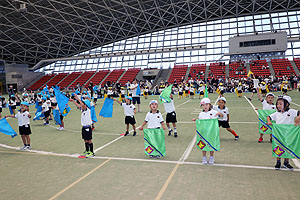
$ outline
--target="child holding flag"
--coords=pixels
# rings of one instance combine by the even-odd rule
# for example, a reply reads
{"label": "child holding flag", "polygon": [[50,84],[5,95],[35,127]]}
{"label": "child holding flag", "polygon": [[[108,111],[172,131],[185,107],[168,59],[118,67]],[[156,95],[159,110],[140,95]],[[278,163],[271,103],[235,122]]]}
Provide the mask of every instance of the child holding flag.
{"label": "child holding flag", "polygon": [[42,97],[42,113],[44,113],[45,117],[44,125],[49,125],[49,120],[50,112],[49,105],[47,101],[47,98],[46,97]]}
{"label": "child holding flag", "polygon": [[231,134],[235,136],[235,138],[236,142],[239,138],[239,137],[236,132],[232,129],[230,128],[229,121],[229,111],[227,107],[224,105],[226,105],[226,101],[225,97],[222,97],[218,99],[218,106],[216,105],[213,106],[213,110],[217,111],[218,112],[223,114],[223,117],[218,116],[219,127],[221,126],[231,133]]}
{"label": "child holding flag", "polygon": [[[263,107],[263,111],[259,110],[258,109],[259,115],[260,120],[263,120],[260,118],[266,118],[263,116],[269,116],[263,113],[267,113],[269,114],[275,112],[276,106],[273,104],[274,100],[274,94],[272,93],[267,93],[266,97],[267,98],[263,99],[261,94],[258,94],[259,99],[262,103]],[[269,127],[263,127],[263,123],[261,126],[260,124],[260,129],[259,129],[261,133],[260,132],[260,137],[258,141],[258,143],[261,143],[263,141],[263,137],[264,133],[266,134],[268,129],[267,128]],[[270,134],[270,142],[272,142],[272,134]],[[260,122],[261,124],[261,121]]]}
{"label": "child holding flag", "polygon": [[135,126],[136,122],[134,116],[136,113],[136,109],[134,105],[133,105],[131,101],[132,101],[132,97],[130,97],[126,95],[125,98],[125,102],[127,103],[123,103],[115,99],[113,100],[119,103],[124,109],[125,120],[126,128],[126,132],[124,136],[127,136],[129,133],[129,124],[131,124],[133,128],[134,131],[133,136],[136,136],[136,128]]}
{"label": "child holding flag", "polygon": [[175,137],[179,136],[177,134],[176,121],[177,123],[175,108],[173,99],[173,95],[171,93],[170,95],[170,102],[165,102],[163,103],[166,113],[167,113],[166,118],[166,123],[168,130],[169,131],[168,136],[172,136],[171,135],[173,131],[171,127],[170,128],[170,123],[174,124],[173,125],[174,131],[174,137]]}
{"label": "child holding flag", "polygon": [[153,157],[160,158],[160,157],[165,155],[165,150],[164,131],[162,130],[166,130],[162,115],[161,114],[158,109],[158,102],[155,100],[151,100],[149,104],[150,110],[147,114],[143,123],[140,127],[139,130],[143,130],[143,127],[147,124],[148,129],[144,130],[145,150],[146,154],[151,158]]}
{"label": "child holding flag", "polygon": [[29,150],[32,148],[30,144],[30,136],[29,136],[31,133],[30,124],[30,120],[31,116],[29,112],[29,104],[26,102],[22,102],[21,105],[21,110],[15,115],[9,115],[5,116],[5,118],[9,117],[18,119],[19,130],[24,146],[19,149],[21,150]]}
{"label": "child holding flag", "polygon": [[[281,96],[277,99],[276,106],[276,112],[267,117],[268,125],[272,125],[271,119],[272,120],[273,120],[278,124],[291,124],[300,125],[300,111],[295,110],[289,108],[291,101],[291,97],[287,96]],[[281,165],[281,157],[280,159],[281,154],[276,154],[280,157],[275,156],[277,157],[277,161],[275,167],[276,170],[280,169]],[[292,170],[293,168],[289,163],[289,158],[285,158],[283,167]],[[272,151],[277,152],[275,149],[278,149],[279,145]],[[273,141],[273,144],[275,144],[275,141]],[[289,141],[287,142],[291,143],[293,142]],[[280,149],[282,148],[279,148],[280,152],[281,151]],[[282,152],[284,152],[283,149]]]}
{"label": "child holding flag", "polygon": [[[86,150],[78,157],[82,158],[87,158],[95,156],[94,152],[93,152],[92,133],[92,127],[91,111],[88,106],[89,106],[90,102],[89,100],[85,100],[84,102],[81,101],[76,94],[74,96],[75,100],[73,99],[69,99],[69,101],[73,102],[76,106],[78,108],[81,110],[81,116],[82,134],[82,138],[84,141]],[[77,101],[77,102],[75,101],[76,99]],[[79,103],[79,104],[77,103],[78,101]]]}
{"label": "child holding flag", "polygon": [[[200,103],[200,104],[203,109],[203,111],[199,113],[198,119],[216,119],[219,117],[217,116],[223,117],[223,114],[214,110],[211,109],[211,103],[209,98],[203,98]],[[219,150],[217,149],[213,149],[215,150],[210,150],[210,158],[208,163],[207,160],[206,151],[202,150],[203,157],[202,159],[202,163],[205,164],[209,164],[213,165],[214,163],[214,151]],[[196,121],[196,119],[194,118],[191,120]],[[203,133],[207,135],[211,133]],[[219,137],[217,138],[218,142],[219,142]],[[205,145],[204,143],[203,146]]]}

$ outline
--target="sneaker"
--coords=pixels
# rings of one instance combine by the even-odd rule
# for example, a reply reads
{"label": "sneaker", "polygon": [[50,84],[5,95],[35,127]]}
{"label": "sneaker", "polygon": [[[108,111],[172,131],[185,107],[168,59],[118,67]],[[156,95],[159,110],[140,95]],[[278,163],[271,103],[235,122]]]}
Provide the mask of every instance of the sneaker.
{"label": "sneaker", "polygon": [[214,163],[214,157],[210,157],[209,162],[208,164],[213,165]]}
{"label": "sneaker", "polygon": [[162,156],[159,155],[155,156],[154,157],[158,159]]}
{"label": "sneaker", "polygon": [[133,136],[136,136],[136,132],[135,133],[134,131]]}
{"label": "sneaker", "polygon": [[95,155],[93,152],[89,151],[88,153],[87,151],[86,158],[94,157]]}
{"label": "sneaker", "polygon": [[57,129],[61,131],[64,130],[64,127],[60,127],[61,128]]}
{"label": "sneaker", "polygon": [[239,136],[235,136],[235,140],[238,141],[239,140]]}
{"label": "sneaker", "polygon": [[248,100],[251,101],[252,99],[248,97]]}
{"label": "sneaker", "polygon": [[28,146],[26,146],[26,150],[31,150],[32,148],[30,145]]}
{"label": "sneaker", "polygon": [[49,124],[45,123],[43,125],[45,126]]}
{"label": "sneaker", "polygon": [[173,131],[172,129],[170,130],[169,131],[168,136],[172,136],[171,135]]}
{"label": "sneaker", "polygon": [[176,131],[175,133],[174,131],[174,137],[176,138],[178,136]]}
{"label": "sneaker", "polygon": [[19,149],[22,151],[27,150],[27,146],[25,145]]}
{"label": "sneaker", "polygon": [[154,156],[153,155],[149,155],[149,158],[154,158]]}
{"label": "sneaker", "polygon": [[88,151],[84,151],[81,155],[80,153],[80,156],[86,156],[88,153]]}
{"label": "sneaker", "polygon": [[129,133],[127,130],[124,136],[127,136]]}
{"label": "sneaker", "polygon": [[202,164],[208,164],[207,161],[207,157],[203,157],[202,160]]}
{"label": "sneaker", "polygon": [[278,170],[279,170],[281,166],[281,162],[277,162],[275,166],[275,169]]}
{"label": "sneaker", "polygon": [[258,143],[260,143],[264,140],[263,139],[261,136],[258,141]]}
{"label": "sneaker", "polygon": [[284,162],[283,168],[290,169],[288,170],[293,170],[293,167],[288,163],[290,162]]}

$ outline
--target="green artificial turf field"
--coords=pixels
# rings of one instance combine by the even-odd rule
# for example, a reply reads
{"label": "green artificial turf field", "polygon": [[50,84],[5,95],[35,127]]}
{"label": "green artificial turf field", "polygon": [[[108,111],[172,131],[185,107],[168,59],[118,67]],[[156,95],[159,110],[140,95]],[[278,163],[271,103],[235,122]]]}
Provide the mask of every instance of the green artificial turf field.
{"label": "green artificial turf field", "polygon": [[[300,199],[300,169],[292,161],[295,171],[282,170],[278,171],[274,170],[275,160],[272,156],[271,144],[268,137],[264,136],[265,142],[258,144],[258,116],[249,102],[244,98],[239,98],[234,94],[225,94],[230,114],[230,126],[240,135],[240,141],[235,141],[233,136],[224,129],[220,129],[221,150],[215,153],[215,166],[201,165],[202,155],[194,143],[195,130],[196,126],[192,119],[198,116],[200,109],[198,96],[194,99],[185,98],[180,100],[174,95],[178,123],[177,128],[179,137],[167,136],[167,130],[165,135],[167,156],[160,159],[152,159],[147,157],[144,152],[143,132],[138,130],[136,138],[131,135],[124,137],[119,135],[125,132],[123,108],[115,102],[113,118],[102,118],[98,116],[104,100],[99,100],[96,109],[98,120],[93,138],[94,148],[97,157],[87,159],[80,159],[76,156],[84,151],[84,143],[81,138],[80,112],[70,101],[71,112],[65,119],[65,131],[58,131],[54,121],[50,121],[51,126],[43,126],[43,121],[31,121],[31,129],[33,133],[31,137],[32,151],[20,151],[16,149],[22,146],[20,135],[14,138],[0,133],[0,170],[1,174],[0,185],[0,199],[125,199],[267,199]],[[152,98],[157,100],[158,96],[150,96],[147,101],[141,96],[141,113],[136,113],[137,126],[141,125],[149,109],[148,103]],[[289,92],[293,100],[292,108],[300,110],[300,95],[298,91]],[[18,130],[17,119],[7,119],[14,129]],[[263,108],[255,96],[251,103],[257,108]],[[217,94],[208,94],[213,103],[217,98]],[[35,112],[34,106],[30,106],[30,111],[33,116]],[[8,114],[8,109],[4,109],[2,116]],[[159,110],[164,113],[163,105],[159,105]],[[250,96],[249,92],[242,95]]]}

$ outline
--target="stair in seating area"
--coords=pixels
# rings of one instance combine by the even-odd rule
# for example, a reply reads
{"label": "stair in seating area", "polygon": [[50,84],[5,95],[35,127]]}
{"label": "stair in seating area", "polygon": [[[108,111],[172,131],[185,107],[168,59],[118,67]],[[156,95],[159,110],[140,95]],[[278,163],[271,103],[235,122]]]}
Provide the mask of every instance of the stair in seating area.
{"label": "stair in seating area", "polygon": [[106,77],[102,83],[104,84],[108,82],[112,83],[112,82],[116,83],[120,76],[124,73],[125,69],[116,69],[112,71],[111,72],[107,77]]}
{"label": "stair in seating area", "polygon": [[60,73],[58,74],[47,83],[48,87],[51,87],[56,85],[66,77],[70,74],[67,73]]}
{"label": "stair in seating area", "polygon": [[82,86],[83,85],[95,74],[95,71],[89,71],[82,73],[80,76],[69,85],[69,88],[74,88],[76,87],[78,83]]}
{"label": "stair in seating area", "polygon": [[97,72],[96,72],[93,77],[84,84],[85,87],[87,87],[91,81],[94,85],[99,85],[106,77],[110,72],[110,70],[102,70]]}
{"label": "stair in seating area", "polygon": [[67,88],[69,84],[70,85],[75,79],[76,82],[76,79],[83,73],[81,72],[72,72],[72,73],[68,75],[65,79],[61,81],[58,85],[61,89]]}
{"label": "stair in seating area", "polygon": [[129,79],[130,82],[132,82],[135,77],[136,79],[137,74],[140,72],[140,68],[130,68],[122,75],[124,76],[120,77],[119,82],[121,85],[125,85]]}
{"label": "stair in seating area", "polygon": [[201,74],[200,77],[201,80],[204,80],[205,76],[206,66],[206,64],[192,64],[191,68],[190,66],[190,70],[189,74],[191,75],[191,78],[196,79],[198,79],[198,76],[196,76],[200,73]]}

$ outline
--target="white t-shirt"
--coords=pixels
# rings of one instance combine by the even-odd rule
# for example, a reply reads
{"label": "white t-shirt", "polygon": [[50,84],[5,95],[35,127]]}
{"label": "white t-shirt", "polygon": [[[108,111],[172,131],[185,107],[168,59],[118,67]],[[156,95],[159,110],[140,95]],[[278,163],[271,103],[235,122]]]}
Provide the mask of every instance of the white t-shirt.
{"label": "white t-shirt", "polygon": [[253,82],[254,88],[258,88],[259,80],[257,79],[253,79]]}
{"label": "white t-shirt", "polygon": [[50,99],[51,103],[57,103],[56,98],[57,97],[51,97]]}
{"label": "white t-shirt", "polygon": [[213,119],[218,118],[217,111],[213,110],[209,110],[211,111],[205,112],[204,111],[199,113],[198,119]]}
{"label": "white t-shirt", "polygon": [[261,85],[261,90],[266,90],[266,85]]}
{"label": "white t-shirt", "polygon": [[42,108],[44,108],[44,112],[47,112],[49,109],[49,107],[47,102],[45,102],[42,104]]}
{"label": "white t-shirt", "polygon": [[164,122],[163,118],[160,112],[158,110],[154,115],[152,112],[148,112],[145,119],[145,122],[147,122],[147,128],[159,128],[161,127],[161,123]]}
{"label": "white t-shirt", "polygon": [[265,100],[262,101],[263,109],[264,110],[276,109],[276,106],[273,104],[266,103],[268,102]]}
{"label": "white t-shirt", "polygon": [[194,93],[194,88],[192,87],[190,87],[190,92],[193,93]]}
{"label": "white t-shirt", "polygon": [[225,105],[224,109],[221,109],[219,106],[215,105],[213,106],[213,110],[214,110],[223,114],[223,117],[218,116],[218,120],[223,121],[228,121],[228,117],[227,117],[229,113],[229,111],[227,107]]}
{"label": "white t-shirt", "polygon": [[28,113],[30,112],[26,111],[22,113],[19,111],[15,116],[16,119],[17,117],[18,121],[18,125],[20,126],[24,126],[25,124],[25,126],[29,124],[30,124],[30,120],[28,116],[30,114]]}
{"label": "white t-shirt", "polygon": [[88,126],[92,125],[91,112],[91,111],[88,107],[87,110],[83,111],[85,110],[81,110],[82,114],[81,112],[81,125],[84,126]]}
{"label": "white t-shirt", "polygon": [[134,116],[134,109],[136,109],[136,108],[133,104],[129,104],[129,105],[125,103],[122,103],[121,105],[124,109],[124,115],[127,116]]}
{"label": "white t-shirt", "polygon": [[163,103],[165,110],[167,113],[171,113],[175,111],[174,101],[172,99],[170,103]]}
{"label": "white t-shirt", "polygon": [[10,100],[9,101],[10,106],[16,106],[16,101]]}
{"label": "white t-shirt", "polygon": [[205,86],[200,86],[202,87],[198,87],[200,88],[198,89],[200,92],[205,90]]}
{"label": "white t-shirt", "polygon": [[[132,93],[132,97],[138,97],[138,95],[136,95],[137,88],[138,84],[131,84],[130,87],[130,89]],[[133,89],[134,88],[136,89]]]}
{"label": "white t-shirt", "polygon": [[299,111],[298,111],[294,109],[289,109],[289,110],[283,113],[279,112],[276,112],[270,115],[271,120],[277,121],[276,122],[276,124],[294,124],[295,118],[299,115]]}

